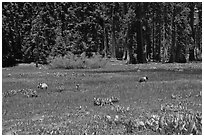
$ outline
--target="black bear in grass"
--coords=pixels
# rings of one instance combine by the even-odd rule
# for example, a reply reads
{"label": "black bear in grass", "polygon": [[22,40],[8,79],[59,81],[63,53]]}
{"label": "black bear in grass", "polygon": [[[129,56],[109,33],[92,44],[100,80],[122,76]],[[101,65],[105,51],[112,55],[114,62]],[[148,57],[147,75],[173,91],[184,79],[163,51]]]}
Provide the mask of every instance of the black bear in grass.
{"label": "black bear in grass", "polygon": [[141,77],[139,78],[139,82],[147,82],[148,78],[149,77],[144,76],[146,77]]}

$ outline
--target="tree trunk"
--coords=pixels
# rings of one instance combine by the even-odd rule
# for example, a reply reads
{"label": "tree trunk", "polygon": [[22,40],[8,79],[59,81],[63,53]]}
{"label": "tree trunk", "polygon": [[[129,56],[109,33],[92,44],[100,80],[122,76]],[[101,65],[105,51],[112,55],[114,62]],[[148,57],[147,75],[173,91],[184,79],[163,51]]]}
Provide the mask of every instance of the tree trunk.
{"label": "tree trunk", "polygon": [[198,7],[199,12],[198,13],[198,22],[200,22],[196,25],[198,25],[198,33],[197,31],[198,38],[198,42],[197,40],[198,44],[197,42],[198,46],[199,52],[198,60],[201,61],[202,61],[202,7]]}
{"label": "tree trunk", "polygon": [[127,60],[128,64],[135,64],[135,62],[133,54],[133,48],[132,50],[133,44],[133,35],[134,31],[133,27],[133,23],[130,23],[130,26],[128,28],[128,34],[129,32],[128,38],[127,49],[128,53],[127,51],[127,57],[128,55]]}
{"label": "tree trunk", "polygon": [[[199,49],[201,53],[202,51],[202,7],[198,8],[199,9],[198,16],[199,22],[198,26],[199,25],[198,31],[199,41],[198,39],[199,43]],[[200,8],[201,8],[201,9],[200,10]],[[202,55],[201,56],[202,58]]]}
{"label": "tree trunk", "polygon": [[[128,53],[127,52],[127,32],[124,32],[123,43],[123,49],[124,47],[123,55],[122,59],[125,60],[127,59],[127,54],[130,54]],[[123,2],[123,16],[125,16],[127,12],[127,3],[125,2]],[[124,31],[127,31],[125,28]]]}
{"label": "tree trunk", "polygon": [[150,55],[152,51],[151,50],[151,30],[147,22],[146,23],[146,36],[145,34],[146,40],[146,57],[148,61],[150,59]]}
{"label": "tree trunk", "polygon": [[197,6],[195,7],[194,20],[194,52],[195,60],[201,60],[201,55],[202,57],[201,52],[201,46],[200,44],[202,40],[201,41],[201,37],[202,33],[198,33],[201,31],[201,26],[200,28],[198,27],[202,24],[198,22],[201,22],[201,15],[198,15],[202,13],[201,12],[200,13]]}
{"label": "tree trunk", "polygon": [[[143,40],[144,50],[144,62],[146,63],[148,59],[150,51],[150,41],[149,30],[148,21],[147,20],[143,22],[142,25],[143,37],[142,35]],[[148,11],[148,3],[144,3],[143,7],[144,11]],[[144,13],[143,16],[143,18],[147,18],[146,15],[146,13]]]}
{"label": "tree trunk", "polygon": [[116,58],[116,45],[115,32],[115,14],[114,7],[112,7],[112,45],[111,49],[112,53],[112,58]]}
{"label": "tree trunk", "polygon": [[130,54],[128,49],[127,47],[126,54],[126,64],[130,64]]}
{"label": "tree trunk", "polygon": [[138,29],[137,30],[137,59],[138,63],[145,63],[144,56],[144,47],[143,38],[142,25],[141,14],[142,10],[141,12],[142,8],[142,4],[141,2],[137,10],[137,19],[138,17],[137,25]]}
{"label": "tree trunk", "polygon": [[126,34],[123,39],[123,45],[124,49],[123,54],[123,58],[121,59],[126,60],[127,58],[127,40],[126,40],[127,38]]}
{"label": "tree trunk", "polygon": [[35,62],[36,60],[36,67],[38,67],[39,59],[39,45],[40,41],[39,43],[39,37],[37,35],[36,43],[37,53],[35,58],[36,58]]}
{"label": "tree trunk", "polygon": [[[194,21],[194,13],[195,3],[191,2],[193,3],[190,3],[190,15],[189,13],[190,19],[190,24],[192,33],[191,34],[192,39],[193,37],[194,45],[195,43],[195,36]],[[195,56],[194,51],[195,45],[191,48],[190,47],[189,54],[189,60],[191,61],[195,60]]]}
{"label": "tree trunk", "polygon": [[189,61],[189,48],[186,48],[185,55],[186,63],[190,62]]}
{"label": "tree trunk", "polygon": [[174,8],[176,7],[173,7],[173,11],[172,24],[172,42],[170,54],[171,54],[170,57],[169,63],[170,62],[171,63],[175,62],[176,52],[175,47],[176,49],[176,32],[175,28],[176,30],[175,25],[175,21],[174,23],[175,17],[175,9]]}
{"label": "tree trunk", "polygon": [[107,56],[107,46],[108,48],[107,43],[108,45],[107,41],[108,43],[107,38],[107,32],[106,27],[104,22],[103,28],[104,26],[103,30],[104,32],[103,33],[104,47],[103,52],[105,59]]}
{"label": "tree trunk", "polygon": [[113,28],[112,31],[112,48],[111,46],[112,52],[112,58],[116,58],[116,46],[115,33]]}
{"label": "tree trunk", "polygon": [[163,26],[162,31],[163,31],[162,36],[163,37],[162,44],[162,48],[163,46],[162,50],[163,54],[162,59],[162,63],[165,63],[166,61],[167,52],[166,47],[166,15],[167,17],[166,11],[166,7],[164,2],[164,4],[163,7],[164,5],[163,10],[164,11],[163,14],[164,12],[163,17],[163,24],[162,28]]}
{"label": "tree trunk", "polygon": [[166,52],[165,51],[166,47],[165,46],[166,42],[164,41],[166,41],[165,32],[165,23],[164,21],[162,28],[163,26],[162,30],[163,30],[162,36],[163,34],[162,38],[163,36],[162,45],[162,55],[163,53],[162,58],[162,63],[165,63],[166,57]]}
{"label": "tree trunk", "polygon": [[127,58],[127,49],[128,48],[124,47],[122,60],[126,60]]}
{"label": "tree trunk", "polygon": [[157,27],[159,35],[158,36],[158,42],[156,48],[157,53],[156,60],[160,62],[161,60],[161,43],[162,39],[161,32],[161,24],[162,26],[161,22],[157,23],[159,24]]}
{"label": "tree trunk", "polygon": [[153,28],[152,33],[152,46],[153,58],[152,56],[153,60],[154,62],[155,60],[155,39],[154,41],[155,36],[155,32],[154,29],[155,31],[155,26],[154,13],[153,14],[153,25],[152,30]]}
{"label": "tree trunk", "polygon": [[128,40],[127,45],[127,64],[135,64],[136,63],[133,55],[133,39],[134,29],[135,25],[134,27],[134,22],[130,22],[128,25],[127,38],[127,42]]}

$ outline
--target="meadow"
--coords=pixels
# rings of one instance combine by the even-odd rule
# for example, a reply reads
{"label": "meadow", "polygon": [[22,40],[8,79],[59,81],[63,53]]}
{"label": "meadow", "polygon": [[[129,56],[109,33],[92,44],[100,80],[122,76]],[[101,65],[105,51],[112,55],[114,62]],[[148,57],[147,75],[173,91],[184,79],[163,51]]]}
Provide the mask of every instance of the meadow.
{"label": "meadow", "polygon": [[[153,63],[145,64],[126,65],[124,62],[115,60],[108,62],[104,68],[94,69],[51,69],[47,66],[42,65],[38,68],[31,64],[23,64],[13,67],[2,69],[2,134],[28,134],[45,134],[92,135],[138,134],[142,135],[146,134],[150,135],[161,134],[202,134],[202,63],[170,64]],[[33,89],[37,91],[37,97],[27,97],[17,92],[8,96],[6,93],[12,90],[19,91],[23,89]],[[40,89],[36,87],[40,82],[44,82],[48,85],[48,89]],[[149,78],[147,82],[138,83],[139,77],[146,76]],[[107,102],[112,96],[119,100],[113,103],[111,101]],[[101,102],[97,105],[93,103],[97,97]]]}

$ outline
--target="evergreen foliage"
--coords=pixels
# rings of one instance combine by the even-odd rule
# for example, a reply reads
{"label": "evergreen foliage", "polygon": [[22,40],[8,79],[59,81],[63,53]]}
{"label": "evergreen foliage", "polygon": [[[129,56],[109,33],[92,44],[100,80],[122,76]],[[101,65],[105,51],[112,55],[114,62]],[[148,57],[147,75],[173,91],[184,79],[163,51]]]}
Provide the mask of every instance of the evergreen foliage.
{"label": "evergreen foliage", "polygon": [[114,58],[127,60],[127,63],[145,63],[149,61],[176,62],[186,62],[196,60],[201,60],[202,44],[201,36],[202,32],[202,3],[193,3],[189,2],[181,3],[132,3],[123,3],[119,2],[105,3],[93,2],[91,3],[71,2],[2,2],[2,57],[3,67],[7,66],[11,66],[19,62],[26,62],[47,63],[51,55],[53,58],[61,56],[62,58],[71,52],[79,55],[85,51],[87,55],[93,52],[98,53],[105,57],[110,56]]}

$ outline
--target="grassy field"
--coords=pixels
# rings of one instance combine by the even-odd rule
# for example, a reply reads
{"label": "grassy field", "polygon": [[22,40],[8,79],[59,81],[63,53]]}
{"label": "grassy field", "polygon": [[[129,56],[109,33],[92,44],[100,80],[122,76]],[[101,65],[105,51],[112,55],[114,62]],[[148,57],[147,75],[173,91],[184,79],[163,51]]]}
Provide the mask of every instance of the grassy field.
{"label": "grassy field", "polygon": [[[185,111],[189,110],[195,112],[202,112],[202,97],[199,96],[202,89],[202,67],[201,63],[178,64],[160,64],[154,63],[148,64],[126,65],[122,62],[118,61],[107,62],[106,67],[101,69],[88,69],[68,70],[50,69],[46,66],[41,66],[40,69],[33,66],[24,64],[14,67],[2,69],[2,129],[3,134],[90,134],[152,134],[172,134],[166,131],[161,133],[158,126],[155,131],[147,126],[146,121],[153,114],[161,116],[167,113],[161,110],[161,105],[168,104],[176,105],[181,104],[185,107]],[[39,97],[26,97],[21,94],[17,94],[7,97],[3,97],[4,94],[10,90],[28,89],[27,88],[36,90]],[[109,98],[113,96],[117,97],[120,101],[113,104],[106,104],[102,106],[94,105],[94,98]],[[37,86],[39,82],[44,82],[48,84],[48,89],[38,89]],[[149,80],[143,83],[139,83],[138,80],[140,76],[148,76]],[[139,124],[130,123],[136,120]],[[76,84],[79,84],[79,89],[76,88]],[[200,132],[196,134],[202,134]]]}

